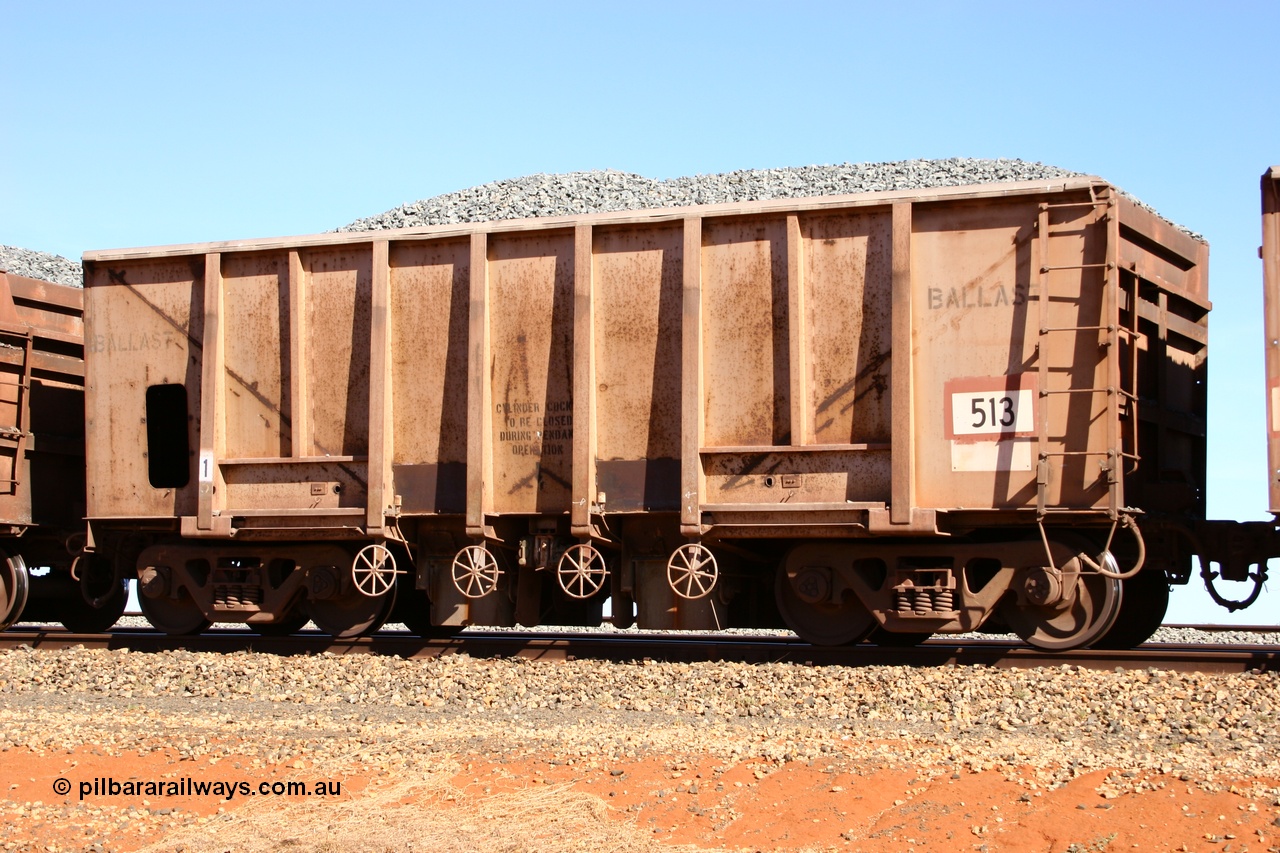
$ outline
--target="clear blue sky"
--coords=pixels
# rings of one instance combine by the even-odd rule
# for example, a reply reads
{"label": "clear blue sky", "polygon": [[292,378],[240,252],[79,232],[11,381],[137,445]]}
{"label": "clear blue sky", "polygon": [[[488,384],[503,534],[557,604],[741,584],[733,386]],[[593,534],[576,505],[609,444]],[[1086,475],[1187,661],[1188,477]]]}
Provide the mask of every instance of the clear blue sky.
{"label": "clear blue sky", "polygon": [[[0,0],[0,99],[0,242],[77,257],[85,250],[319,232],[402,203],[498,179],[533,173],[612,168],[659,178],[748,168],[958,156],[1023,158],[1103,176],[1208,238],[1211,244],[1210,515],[1259,520],[1266,515],[1258,177],[1280,159],[1280,113],[1274,101],[1280,4],[1147,2],[1005,3],[536,3],[79,3]],[[1176,595],[1171,621],[1219,617],[1195,581]],[[1274,589],[1238,621],[1280,623],[1280,594]]]}

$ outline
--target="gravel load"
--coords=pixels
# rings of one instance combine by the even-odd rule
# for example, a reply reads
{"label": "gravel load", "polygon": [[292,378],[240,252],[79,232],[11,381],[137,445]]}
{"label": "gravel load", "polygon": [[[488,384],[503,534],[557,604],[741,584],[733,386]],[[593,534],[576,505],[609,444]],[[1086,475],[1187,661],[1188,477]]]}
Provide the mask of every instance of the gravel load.
{"label": "gravel load", "polygon": [[[556,174],[537,174],[498,181],[405,204],[379,214],[362,218],[336,229],[342,233],[438,225],[779,199],[1080,177],[1083,173],[1045,164],[1014,159],[949,158],[933,160],[918,159],[892,162],[785,167],[658,179],[610,169]],[[72,286],[82,286],[83,274],[81,263],[57,255],[0,244],[0,270]]]}
{"label": "gravel load", "polygon": [[83,287],[83,271],[81,263],[58,255],[0,244],[0,270],[26,277],[77,287]]}
{"label": "gravel load", "polygon": [[410,203],[338,228],[340,232],[377,230],[522,218],[543,217],[791,198],[1076,177],[1083,174],[1054,166],[1014,159],[953,158],[934,160],[919,159],[882,163],[823,165],[750,170],[658,180],[616,170],[597,170],[558,174],[538,174],[499,181]]}

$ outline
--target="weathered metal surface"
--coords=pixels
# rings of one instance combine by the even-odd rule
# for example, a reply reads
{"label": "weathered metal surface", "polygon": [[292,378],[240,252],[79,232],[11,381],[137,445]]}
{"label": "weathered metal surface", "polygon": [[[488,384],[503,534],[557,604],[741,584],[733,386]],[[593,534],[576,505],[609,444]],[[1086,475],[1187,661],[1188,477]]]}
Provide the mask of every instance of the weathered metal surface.
{"label": "weathered metal surface", "polygon": [[[379,460],[369,460],[372,387],[374,245],[343,236],[219,252],[222,355],[219,470],[227,462],[340,457],[352,469],[384,468],[406,513],[457,512],[457,484],[442,488],[441,467],[480,463],[481,506],[471,516],[568,513],[573,496],[574,434],[585,430],[592,471],[577,500],[602,512],[670,508],[694,492],[684,523],[700,522],[701,505],[857,502],[916,508],[1023,509],[1033,504],[1038,453],[1075,453],[1048,464],[1045,502],[1054,509],[1110,510],[1106,456],[1121,431],[1104,391],[1117,380],[1109,358],[1106,273],[1108,225],[1118,215],[1135,217],[1118,257],[1181,300],[1203,299],[1203,271],[1179,258],[1202,247],[1129,205],[1106,215],[1102,185],[1070,180],[1046,186],[988,189],[950,197],[940,193],[711,208],[696,224],[697,257],[689,257],[689,227],[665,215],[583,216],[579,239],[563,221],[484,225],[483,271],[456,227],[389,233],[390,388],[379,396],[391,415]],[[207,358],[200,350],[203,262],[211,247],[159,251],[155,259],[90,253],[90,297],[103,303],[92,332],[109,343],[94,352],[106,385],[93,394],[124,420],[139,390],[160,380],[185,384],[193,414],[202,392],[189,374]],[[137,431],[105,436],[100,423],[92,438],[107,476],[92,513],[98,517],[181,516],[190,486],[164,496],[142,481]],[[895,360],[910,403],[894,420],[894,276],[910,292],[907,360]],[[253,493],[244,468],[213,502],[215,514],[280,503],[276,489]],[[467,402],[467,349],[477,328],[484,332],[481,377],[488,410]],[[666,466],[689,454],[696,432],[696,462],[676,494]],[[574,406],[574,367],[594,372],[593,400]],[[575,324],[575,276],[591,278],[578,297],[592,322]],[[465,437],[483,415],[479,456],[468,458]],[[1038,204],[1054,202],[1049,234],[1038,235]],[[1170,400],[1195,421],[1200,400]],[[1037,420],[1044,411],[1045,435],[1012,418]],[[690,377],[700,388],[690,410]]]}
{"label": "weathered metal surface", "polygon": [[470,249],[465,239],[393,245],[391,256],[391,320],[393,448],[394,480],[407,512],[437,512],[457,514],[465,510],[467,446],[467,367]]}
{"label": "weathered metal surface", "polygon": [[593,297],[595,369],[595,447],[597,493],[605,493],[605,511],[678,510],[680,501],[681,409],[681,271],[682,231],[676,226],[665,224],[642,229],[625,227],[593,228]]}
{"label": "weathered metal surface", "polygon": [[1264,280],[1265,368],[1266,368],[1269,506],[1272,513],[1280,516],[1280,165],[1265,172],[1261,180],[1262,210],[1262,242],[1260,253],[1263,262]]}
{"label": "weathered metal surface", "polygon": [[[83,363],[82,290],[76,288],[0,272],[0,523],[19,535],[32,525],[53,525],[69,533],[84,512]],[[12,553],[27,550],[17,543],[5,546]]]}
{"label": "weathered metal surface", "polygon": [[153,486],[149,477],[146,389],[159,385],[178,385],[184,390],[188,448],[198,447],[198,438],[204,322],[204,253],[189,253],[184,257],[102,264],[87,271],[85,292],[86,390],[86,450],[90,512],[125,518],[172,518],[195,515],[197,506],[196,456],[190,455],[185,471],[176,471],[173,481],[184,485]]}
{"label": "weathered metal surface", "polygon": [[489,307],[491,362],[492,427],[489,437],[492,449],[493,512],[498,513],[564,513],[570,510],[572,463],[573,252],[573,231],[559,230],[495,236],[489,244]]}
{"label": "weathered metal surface", "polygon": [[[1193,520],[1203,517],[1207,248],[1092,178],[464,225],[87,254],[91,341],[89,371],[90,516],[98,526],[168,523],[185,535],[273,539],[338,538],[450,543],[428,551],[430,564],[448,566],[466,544],[484,539],[509,561],[536,536],[555,544],[548,564],[574,542],[597,542],[645,625],[713,626],[764,586],[787,541],[867,536],[940,537],[991,525],[1107,523],[1131,505]],[[434,569],[418,575],[418,589],[433,590],[437,622],[540,618],[564,603],[548,600],[542,561],[504,575],[498,604],[455,600]],[[660,591],[668,558],[683,542],[700,537],[722,552],[733,539],[777,539],[773,552],[755,553],[701,605]],[[148,398],[188,441],[158,448],[144,427]]]}

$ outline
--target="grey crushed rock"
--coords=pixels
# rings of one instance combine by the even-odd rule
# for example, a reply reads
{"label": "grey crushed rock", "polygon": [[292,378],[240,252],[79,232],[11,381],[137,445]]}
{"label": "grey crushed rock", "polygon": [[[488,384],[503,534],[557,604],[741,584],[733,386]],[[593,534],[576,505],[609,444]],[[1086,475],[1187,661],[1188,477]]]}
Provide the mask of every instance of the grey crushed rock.
{"label": "grey crushed rock", "polygon": [[[614,170],[596,170],[557,174],[538,174],[503,180],[404,204],[382,213],[360,219],[336,229],[341,232],[391,229],[476,222],[714,204],[1021,181],[1050,180],[1084,175],[1061,167],[1014,159],[949,158],[743,170],[660,180]],[[1126,192],[1126,196],[1147,209],[1155,211]],[[1177,226],[1191,236],[1202,239],[1198,234]]]}
{"label": "grey crushed rock", "polygon": [[[509,659],[474,659],[464,654],[418,661],[392,657],[324,655],[286,658],[248,652],[227,655],[181,651],[147,654],[78,649],[55,651],[23,649],[0,653],[0,747],[60,748],[70,727],[92,725],[94,738],[117,749],[140,749],[153,741],[197,751],[218,732],[250,738],[236,750],[281,752],[295,727],[317,751],[351,749],[339,741],[376,742],[394,751],[475,749],[491,754],[585,753],[623,759],[646,754],[708,754],[730,759],[753,756],[807,760],[836,754],[864,761],[896,757],[926,767],[985,769],[1031,767],[1036,784],[1051,787],[1103,767],[1157,774],[1188,772],[1204,780],[1218,774],[1280,778],[1280,673],[1196,674],[1150,670],[1101,672],[1070,666],[1025,670],[1000,670],[983,667],[812,667],[778,664],[568,661],[559,663]],[[138,712],[124,708],[174,722],[172,732],[137,725]],[[271,738],[258,737],[264,719],[274,719]],[[430,743],[415,746],[413,732]]]}
{"label": "grey crushed rock", "polygon": [[758,169],[659,180],[615,170],[597,170],[558,174],[537,174],[490,183],[410,203],[355,221],[336,230],[344,232],[477,222],[518,218],[543,217],[751,201],[1073,177],[1082,174],[1050,165],[1012,159],[949,158],[945,159]]}
{"label": "grey crushed rock", "polygon": [[[754,169],[660,180],[614,170],[596,170],[557,174],[537,174],[494,182],[409,203],[337,228],[340,233],[510,219],[557,216],[749,201],[1075,177],[1083,174],[1047,164],[1011,159],[948,158],[944,159]],[[74,286],[82,286],[83,272],[80,263],[57,255],[5,245],[0,247],[0,270]]]}
{"label": "grey crushed rock", "polygon": [[70,286],[83,287],[83,269],[80,263],[58,255],[6,245],[0,245],[0,270],[14,274]]}
{"label": "grey crushed rock", "polygon": [[1227,628],[1208,631],[1185,627],[1166,626],[1159,629],[1149,642],[1158,643],[1183,644],[1203,643],[1239,646],[1257,645],[1262,646],[1280,646],[1280,625],[1273,631],[1246,631]]}

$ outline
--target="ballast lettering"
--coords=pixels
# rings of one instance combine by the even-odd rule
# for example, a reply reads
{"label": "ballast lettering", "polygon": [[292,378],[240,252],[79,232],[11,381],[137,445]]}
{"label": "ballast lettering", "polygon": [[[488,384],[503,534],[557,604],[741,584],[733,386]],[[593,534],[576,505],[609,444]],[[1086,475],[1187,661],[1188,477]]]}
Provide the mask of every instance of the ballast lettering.
{"label": "ballast lettering", "polygon": [[929,310],[937,310],[981,308],[994,308],[1023,305],[1026,301],[1028,284],[1015,284],[1012,289],[1000,284],[968,287],[953,287],[949,288],[931,287],[927,291]]}

